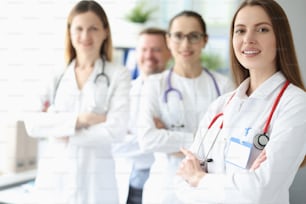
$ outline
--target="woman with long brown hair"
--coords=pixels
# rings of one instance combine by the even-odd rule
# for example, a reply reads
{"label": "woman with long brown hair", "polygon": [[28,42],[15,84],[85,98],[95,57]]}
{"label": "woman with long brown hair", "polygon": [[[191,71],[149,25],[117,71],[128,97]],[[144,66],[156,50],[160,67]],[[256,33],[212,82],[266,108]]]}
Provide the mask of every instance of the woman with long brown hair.
{"label": "woman with long brown hair", "polygon": [[290,28],[286,14],[275,0],[245,0],[235,14],[232,22],[230,42],[231,67],[235,80],[239,86],[234,92],[222,96],[213,103],[202,121],[194,142],[190,150],[181,149],[185,156],[178,171],[178,196],[186,203],[236,203],[259,204],[267,203],[272,204],[289,204],[289,189],[306,153],[306,121],[305,117],[306,111],[306,95],[297,60]]}

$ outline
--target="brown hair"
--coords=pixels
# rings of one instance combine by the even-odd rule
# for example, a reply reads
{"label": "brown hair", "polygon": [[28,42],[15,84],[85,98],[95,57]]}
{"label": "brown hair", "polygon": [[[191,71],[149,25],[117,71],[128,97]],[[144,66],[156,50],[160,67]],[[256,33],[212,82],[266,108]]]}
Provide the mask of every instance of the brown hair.
{"label": "brown hair", "polygon": [[281,7],[276,1],[272,0],[245,0],[240,6],[236,12],[234,16],[231,24],[230,37],[230,58],[231,70],[236,84],[238,85],[245,79],[249,76],[249,71],[242,66],[239,62],[235,55],[232,44],[233,40],[234,25],[238,12],[243,8],[247,6],[260,6],[267,14],[271,20],[273,29],[275,34],[277,50],[276,57],[276,65],[277,69],[283,73],[287,80],[288,80],[293,84],[305,90],[305,87],[303,83],[295,50],[292,34],[288,19],[284,11]]}
{"label": "brown hair", "polygon": [[108,61],[112,61],[112,51],[113,51],[111,35],[110,27],[107,16],[104,10],[97,2],[88,0],[82,0],[75,5],[68,16],[67,20],[66,35],[65,53],[66,63],[69,64],[76,56],[76,52],[71,42],[70,31],[71,24],[73,19],[76,15],[91,11],[92,12],[96,14],[100,19],[105,29],[108,30],[108,35],[107,37],[101,46],[100,53],[101,57]]}
{"label": "brown hair", "polygon": [[183,16],[196,18],[200,25],[204,34],[204,37],[208,37],[208,36],[206,28],[206,24],[204,20],[200,14],[194,11],[186,10],[183,11],[177,14],[171,19],[169,23],[168,32],[170,32],[171,27],[174,20],[179,17]]}
{"label": "brown hair", "polygon": [[[291,83],[299,87],[305,91],[305,88],[300,72],[298,61],[296,55],[292,34],[288,19],[284,11],[281,7],[276,1],[272,0],[245,0],[240,6],[236,12],[234,16],[231,24],[230,39],[230,56],[231,70],[237,85],[241,83],[245,79],[249,76],[249,71],[242,66],[239,62],[235,55],[232,44],[233,40],[234,25],[236,17],[239,11],[243,8],[247,6],[259,6],[264,9],[267,14],[271,20],[273,29],[275,34],[277,50],[276,57],[276,63],[277,69],[283,73],[286,78]],[[300,167],[306,166],[306,155],[303,161]]]}
{"label": "brown hair", "polygon": [[149,27],[147,28],[146,28],[139,32],[139,36],[146,34],[151,35],[159,35],[163,37],[165,43],[166,45],[166,36],[167,32],[164,30],[159,28],[153,27]]}

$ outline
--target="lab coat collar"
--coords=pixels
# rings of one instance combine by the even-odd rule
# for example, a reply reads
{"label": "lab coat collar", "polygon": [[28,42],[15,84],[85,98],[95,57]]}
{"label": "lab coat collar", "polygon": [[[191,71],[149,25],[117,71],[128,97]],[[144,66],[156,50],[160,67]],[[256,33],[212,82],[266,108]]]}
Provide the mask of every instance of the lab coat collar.
{"label": "lab coat collar", "polygon": [[132,87],[130,91],[131,94],[138,94],[136,95],[140,94],[141,91],[144,83],[144,79],[143,78],[139,76],[140,77],[138,77],[132,81]]}
{"label": "lab coat collar", "polygon": [[[98,58],[95,62],[93,71],[90,75],[89,79],[88,80],[90,81],[94,81],[95,78],[102,70],[103,63],[101,58]],[[74,71],[76,63],[76,59],[73,59],[69,65],[68,64],[67,71],[70,72],[72,71],[74,74]],[[105,70],[104,70],[106,73],[106,61],[105,64]],[[75,75],[71,75],[69,76],[73,76]]]}
{"label": "lab coat collar", "polygon": [[[274,93],[277,88],[286,81],[286,79],[284,75],[279,71],[278,71],[264,82],[251,94],[250,98],[265,98],[269,96],[270,94]],[[241,98],[248,98],[248,96],[246,94],[247,91],[249,86],[250,80],[250,78],[248,78],[244,80],[237,89],[237,96]]]}

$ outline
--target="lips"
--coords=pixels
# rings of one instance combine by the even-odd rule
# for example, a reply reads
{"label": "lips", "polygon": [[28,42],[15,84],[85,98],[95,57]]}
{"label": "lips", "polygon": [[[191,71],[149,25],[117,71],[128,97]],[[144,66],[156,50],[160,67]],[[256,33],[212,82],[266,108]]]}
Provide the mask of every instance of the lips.
{"label": "lips", "polygon": [[243,54],[248,55],[256,55],[260,53],[260,50],[256,49],[246,49],[242,51]]}
{"label": "lips", "polygon": [[182,51],[180,52],[182,56],[188,56],[192,55],[193,52],[189,51]]}

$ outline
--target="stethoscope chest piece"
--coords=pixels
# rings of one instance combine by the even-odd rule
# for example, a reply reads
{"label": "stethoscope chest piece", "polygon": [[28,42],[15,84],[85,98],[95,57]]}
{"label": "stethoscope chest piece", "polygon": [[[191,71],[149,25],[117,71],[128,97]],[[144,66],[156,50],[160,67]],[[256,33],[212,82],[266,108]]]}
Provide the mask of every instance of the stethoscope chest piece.
{"label": "stethoscope chest piece", "polygon": [[256,148],[260,150],[263,150],[264,148],[267,144],[269,140],[269,138],[267,134],[264,133],[256,135],[253,139],[253,143]]}

